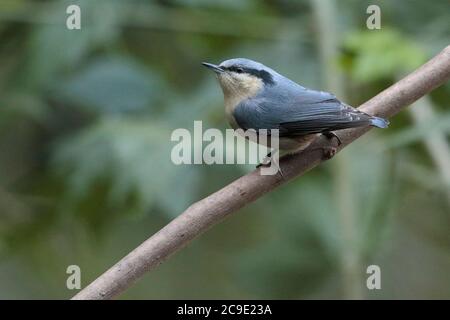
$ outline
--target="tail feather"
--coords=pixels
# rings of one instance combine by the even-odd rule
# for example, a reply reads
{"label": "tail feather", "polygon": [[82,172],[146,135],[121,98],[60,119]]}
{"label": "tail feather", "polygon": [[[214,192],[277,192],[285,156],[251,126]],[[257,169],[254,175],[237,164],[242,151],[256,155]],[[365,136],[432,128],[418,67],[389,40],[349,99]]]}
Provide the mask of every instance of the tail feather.
{"label": "tail feather", "polygon": [[371,125],[380,128],[387,128],[389,124],[389,121],[379,117],[373,117],[369,120],[371,121]]}

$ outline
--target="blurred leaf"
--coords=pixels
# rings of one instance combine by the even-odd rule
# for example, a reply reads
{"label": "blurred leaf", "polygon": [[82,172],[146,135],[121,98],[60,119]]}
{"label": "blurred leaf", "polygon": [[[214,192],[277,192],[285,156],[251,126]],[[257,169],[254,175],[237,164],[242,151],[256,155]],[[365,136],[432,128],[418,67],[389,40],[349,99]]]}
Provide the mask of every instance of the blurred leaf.
{"label": "blurred leaf", "polygon": [[384,28],[381,31],[363,31],[353,32],[348,35],[344,43],[344,48],[353,54],[353,59],[350,67],[347,59],[343,66],[348,68],[346,69],[356,81],[368,82],[386,78],[394,77],[411,71],[423,64],[426,58],[424,52],[416,44],[394,29]]}
{"label": "blurred leaf", "polygon": [[[363,259],[374,255],[380,247],[381,239],[383,239],[387,232],[389,215],[392,211],[393,204],[392,201],[395,184],[392,178],[392,174],[390,169],[392,160],[388,153],[383,150],[383,145],[376,135],[369,135],[364,142],[359,141],[349,146],[341,165],[346,166],[345,171],[347,175],[341,179],[344,179],[343,183],[349,183],[352,194],[344,197],[341,201],[352,201],[350,207],[354,210],[353,214],[354,218],[353,226],[356,237],[356,242],[354,247],[358,249]],[[343,168],[338,166],[335,170]]]}
{"label": "blurred leaf", "polygon": [[253,1],[226,0],[220,0],[212,2],[207,0],[174,0],[173,3],[184,6],[193,8],[200,7],[198,8],[206,7],[210,7],[214,9],[242,10],[246,10],[254,8],[255,6]]}
{"label": "blurred leaf", "polygon": [[33,28],[28,44],[28,55],[23,76],[26,84],[31,87],[45,87],[58,83],[55,78],[66,72],[74,70],[93,49],[105,46],[110,43],[119,35],[117,25],[122,12],[115,10],[110,6],[100,5],[102,1],[79,0],[77,4],[82,8],[83,16],[82,30],[74,32],[65,28],[66,9],[67,5],[72,3],[68,1],[51,2],[39,11],[46,23]]}
{"label": "blurred leaf", "polygon": [[437,118],[426,121],[419,124],[414,124],[411,126],[392,134],[387,142],[384,147],[388,149],[392,149],[397,148],[413,143],[423,140],[426,137],[433,132],[441,132],[445,134],[450,133],[450,113],[443,113]]}
{"label": "blurred leaf", "polygon": [[[92,192],[99,181],[110,181],[106,197],[109,206],[120,210],[127,207],[135,208],[135,213],[143,213],[155,205],[169,211],[171,215],[175,215],[189,204],[195,193],[196,172],[194,166],[175,166],[170,159],[170,131],[156,122],[134,119],[106,118],[96,125],[67,140],[61,141],[55,151],[54,165],[62,175],[66,176],[70,198],[76,202],[83,201]],[[130,198],[134,200],[134,204],[129,204]]]}
{"label": "blurred leaf", "polygon": [[114,113],[139,110],[148,107],[153,107],[156,102],[156,97],[160,97],[162,86],[159,79],[154,73],[145,71],[143,67],[129,61],[118,58],[111,58],[94,61],[83,69],[80,73],[72,77],[68,82],[63,84],[60,89],[60,95],[69,101],[80,105],[97,109],[101,112],[105,112]]}
{"label": "blurred leaf", "polygon": [[47,119],[49,108],[40,98],[29,93],[23,92],[11,92],[0,97],[0,105],[2,106],[0,110],[0,134],[2,128],[6,127],[17,120],[27,118],[43,124]]}
{"label": "blurred leaf", "polygon": [[243,290],[247,290],[265,299],[294,299],[305,295],[310,294],[322,284],[330,274],[333,265],[327,258],[327,256],[322,254],[324,250],[312,250],[311,243],[304,245],[297,243],[286,242],[283,238],[278,241],[273,241],[269,244],[265,243],[263,247],[257,247],[250,251],[243,251],[236,259],[237,266],[236,271],[238,282]]}

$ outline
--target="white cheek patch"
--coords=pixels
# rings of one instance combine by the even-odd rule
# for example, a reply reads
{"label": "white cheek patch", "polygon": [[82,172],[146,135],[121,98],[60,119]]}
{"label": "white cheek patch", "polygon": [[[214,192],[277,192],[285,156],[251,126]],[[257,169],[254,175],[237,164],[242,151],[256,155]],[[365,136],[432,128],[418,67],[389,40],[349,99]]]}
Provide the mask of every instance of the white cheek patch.
{"label": "white cheek patch", "polygon": [[219,80],[225,95],[225,99],[236,103],[241,101],[244,99],[252,97],[256,95],[259,90],[263,87],[263,81],[257,77],[247,74],[230,73],[232,74],[225,74],[219,76]]}
{"label": "white cheek patch", "polygon": [[257,77],[252,75],[246,74],[236,74],[235,77],[235,81],[238,83],[239,89],[243,91],[242,94],[248,96],[252,96],[256,94],[262,87],[263,85],[263,81]]}

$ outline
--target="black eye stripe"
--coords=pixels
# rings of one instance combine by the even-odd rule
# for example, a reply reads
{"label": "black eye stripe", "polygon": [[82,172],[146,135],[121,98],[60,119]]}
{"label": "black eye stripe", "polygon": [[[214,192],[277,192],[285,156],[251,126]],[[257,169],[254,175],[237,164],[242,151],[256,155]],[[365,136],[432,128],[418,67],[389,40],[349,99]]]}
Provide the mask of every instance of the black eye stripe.
{"label": "black eye stripe", "polygon": [[249,68],[241,66],[231,66],[229,67],[222,67],[222,69],[229,71],[240,73],[246,73],[257,77],[261,79],[265,84],[269,85],[273,85],[274,81],[272,75],[268,72],[264,70],[260,70],[253,68]]}
{"label": "black eye stripe", "polygon": [[241,73],[246,71],[245,68],[236,66],[231,66],[229,67],[224,67],[223,69],[234,72],[241,72]]}

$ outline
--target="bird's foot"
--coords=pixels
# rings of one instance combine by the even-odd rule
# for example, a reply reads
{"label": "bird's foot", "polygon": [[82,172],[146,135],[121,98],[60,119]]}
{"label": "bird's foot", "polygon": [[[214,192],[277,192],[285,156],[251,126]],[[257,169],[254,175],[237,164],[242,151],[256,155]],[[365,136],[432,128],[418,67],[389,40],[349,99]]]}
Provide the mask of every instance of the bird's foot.
{"label": "bird's foot", "polygon": [[271,156],[272,156],[272,152],[269,152],[267,155],[260,164],[257,165],[256,168],[259,168],[263,166],[264,167],[269,167],[271,164],[272,159]]}
{"label": "bird's foot", "polygon": [[334,156],[337,152],[337,148],[342,144],[342,142],[338,135],[335,133],[331,131],[327,131],[322,133],[327,139],[332,140],[334,137],[337,141],[337,146],[338,147],[333,146],[326,146],[322,148],[323,152],[323,156],[325,160],[328,160],[334,157]]}
{"label": "bird's foot", "polygon": [[330,140],[334,138],[336,138],[337,142],[338,142],[338,146],[339,146],[343,143],[342,142],[338,135],[335,133],[331,131],[329,131],[321,133],[327,138]]}
{"label": "bird's foot", "polygon": [[[257,165],[256,168],[264,167],[268,167],[272,166],[273,163],[271,162],[273,161],[272,156],[274,156],[278,150],[274,151],[272,151],[267,154],[267,155],[260,164]],[[277,168],[278,167],[277,173],[279,173],[282,179],[285,179],[284,175],[280,166],[278,164]]]}
{"label": "bird's foot", "polygon": [[322,148],[324,160],[328,160],[334,157],[334,156],[337,152],[337,148],[332,146],[326,146]]}

